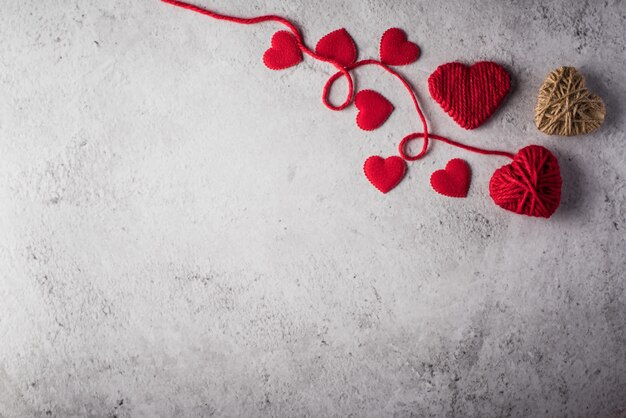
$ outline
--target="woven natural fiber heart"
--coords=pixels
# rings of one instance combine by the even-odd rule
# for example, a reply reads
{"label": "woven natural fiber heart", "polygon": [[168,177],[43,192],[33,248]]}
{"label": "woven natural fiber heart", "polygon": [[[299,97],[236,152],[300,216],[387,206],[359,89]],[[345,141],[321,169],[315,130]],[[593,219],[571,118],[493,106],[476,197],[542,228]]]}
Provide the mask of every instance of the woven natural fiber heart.
{"label": "woven natural fiber heart", "polygon": [[540,89],[535,110],[535,124],[539,130],[549,135],[571,136],[589,133],[595,130],[603,123],[605,116],[605,105],[601,98],[588,90],[582,75],[574,67],[560,67],[549,74]]}

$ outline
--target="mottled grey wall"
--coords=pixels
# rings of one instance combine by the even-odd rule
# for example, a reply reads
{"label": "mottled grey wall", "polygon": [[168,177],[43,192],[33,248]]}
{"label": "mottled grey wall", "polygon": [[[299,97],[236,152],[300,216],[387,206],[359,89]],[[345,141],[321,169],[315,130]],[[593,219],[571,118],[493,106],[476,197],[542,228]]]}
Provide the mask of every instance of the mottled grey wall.
{"label": "mottled grey wall", "polygon": [[[0,13],[0,417],[380,416],[624,416],[626,412],[626,186],[626,99],[625,1],[505,1],[204,1],[218,10],[244,15],[277,12],[298,21],[310,44],[334,28],[346,27],[358,43],[361,57],[376,56],[380,34],[390,26],[404,27],[424,51],[420,61],[401,70],[416,87],[434,131],[474,145],[514,150],[534,142],[551,148],[560,160],[564,182],[562,206],[550,221],[520,217],[495,207],[488,195],[488,178],[504,161],[434,144],[428,158],[409,166],[408,177],[386,197],[366,183],[360,169],[367,155],[392,155],[401,136],[420,128],[409,101],[397,82],[375,68],[358,71],[359,87],[381,90],[397,108],[383,128],[368,134],[355,127],[354,108],[333,114],[320,103],[321,88],[331,69],[313,60],[279,74],[265,69],[260,59],[277,25],[245,27],[216,22],[151,0],[3,1]],[[512,73],[515,88],[502,109],[483,127],[470,133],[459,128],[428,98],[426,78],[439,64],[453,60],[469,61],[495,59]],[[569,139],[546,137],[535,130],[532,119],[536,92],[547,72],[561,65],[577,66],[608,105],[606,124],[594,135]],[[446,199],[429,190],[428,176],[452,157],[465,158],[473,168],[473,183],[467,200]]]}

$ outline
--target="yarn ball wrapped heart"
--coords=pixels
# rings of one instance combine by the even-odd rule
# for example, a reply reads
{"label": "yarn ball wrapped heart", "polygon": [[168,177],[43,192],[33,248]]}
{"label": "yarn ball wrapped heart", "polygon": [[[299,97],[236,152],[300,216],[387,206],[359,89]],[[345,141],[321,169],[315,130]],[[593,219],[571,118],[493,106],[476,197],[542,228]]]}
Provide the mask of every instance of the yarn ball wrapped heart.
{"label": "yarn ball wrapped heart", "polygon": [[574,67],[561,67],[549,73],[540,89],[535,110],[535,124],[540,131],[549,135],[571,136],[589,133],[600,127],[604,120],[606,111],[604,103],[600,97],[589,91],[585,84],[584,78]]}
{"label": "yarn ball wrapped heart", "polygon": [[501,167],[495,171],[490,181],[489,189],[492,199],[498,206],[513,212],[530,216],[549,218],[557,209],[560,203],[562,183],[558,161],[554,155],[546,148],[536,145],[530,145],[520,150],[514,157],[513,162]]}
{"label": "yarn ball wrapped heart", "polygon": [[493,62],[478,62],[470,66],[457,62],[442,64],[431,74],[428,80],[429,90],[432,97],[453,119],[457,124],[468,130],[476,128],[483,124],[498,108],[510,90],[510,76],[503,67]]}

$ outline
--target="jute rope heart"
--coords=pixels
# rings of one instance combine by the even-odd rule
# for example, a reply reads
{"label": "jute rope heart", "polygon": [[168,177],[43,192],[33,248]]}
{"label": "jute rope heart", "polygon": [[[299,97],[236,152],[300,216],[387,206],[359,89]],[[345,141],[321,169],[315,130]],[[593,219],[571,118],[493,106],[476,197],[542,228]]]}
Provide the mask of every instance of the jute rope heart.
{"label": "jute rope heart", "polygon": [[571,136],[589,133],[595,130],[603,123],[605,116],[605,106],[601,98],[587,89],[583,76],[574,67],[560,67],[549,74],[540,89],[535,110],[535,124],[539,130],[549,135],[556,135]]}

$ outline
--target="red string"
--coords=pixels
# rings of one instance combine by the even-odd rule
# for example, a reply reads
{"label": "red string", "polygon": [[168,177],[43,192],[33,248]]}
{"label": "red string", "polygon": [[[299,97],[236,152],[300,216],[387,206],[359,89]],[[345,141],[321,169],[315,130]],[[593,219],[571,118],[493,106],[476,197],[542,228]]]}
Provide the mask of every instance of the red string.
{"label": "red string", "polygon": [[[371,65],[375,65],[380,67],[391,74],[398,79],[409,93],[422,124],[424,134],[424,138],[423,155],[428,148],[428,141],[429,135],[427,122],[421,109],[414,90],[405,78],[387,65],[377,60],[371,59],[367,59],[356,62],[345,69],[349,71],[362,66]],[[334,110],[332,105],[329,101],[328,96],[333,84],[339,77],[343,76],[343,72],[339,72],[331,76],[325,85],[323,92],[323,101],[326,106]]]}
{"label": "red string", "polygon": [[216,19],[245,25],[256,24],[271,21],[280,23],[287,27],[293,34],[296,38],[299,48],[308,55],[317,60],[332,64],[348,80],[348,94],[346,99],[342,105],[330,107],[334,110],[341,110],[347,107],[352,102],[354,91],[354,85],[352,77],[347,69],[346,69],[337,61],[318,55],[314,51],[307,47],[299,30],[292,22],[283,17],[275,15],[266,15],[249,18],[244,18],[220,14],[207,9],[184,2],[176,0],[161,0],[162,2],[198,13]]}
{"label": "red string", "polygon": [[[399,145],[399,154],[405,159],[409,161],[414,161],[423,157],[427,151],[426,134],[424,133],[412,133],[402,139]],[[488,150],[468,145],[452,140],[448,138],[430,133],[428,137],[465,150],[484,155],[494,155],[507,157],[514,160],[514,155],[506,151],[492,150]],[[423,147],[419,154],[413,156],[406,154],[406,146],[409,141],[417,138],[425,138]]]}
{"label": "red string", "polygon": [[[338,71],[329,78],[324,87],[322,101],[329,109],[337,111],[345,108],[351,104],[354,94],[354,83],[350,71],[359,67],[367,65],[375,65],[381,67],[399,80],[410,95],[423,127],[423,132],[410,134],[403,138],[399,145],[399,153],[405,160],[413,161],[423,157],[428,150],[430,137],[456,147],[480,154],[504,156],[513,159],[513,154],[503,151],[487,150],[463,144],[438,135],[429,133],[426,119],[420,107],[414,90],[405,78],[387,65],[377,60],[369,59],[359,61],[347,67],[342,66],[339,62],[319,55],[305,45],[302,35],[298,28],[290,21],[283,17],[275,15],[266,15],[249,18],[244,18],[221,14],[184,2],[176,0],[161,0],[162,2],[198,13],[219,20],[248,25],[271,21],[283,24],[293,33],[301,50],[314,59],[332,64]],[[346,77],[348,84],[348,92],[347,97],[343,103],[337,106],[330,103],[328,96],[334,82],[341,77]],[[411,156],[405,152],[406,145],[411,139],[424,138],[422,149],[418,155]]]}

